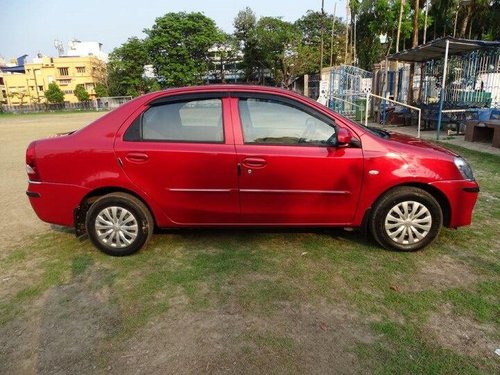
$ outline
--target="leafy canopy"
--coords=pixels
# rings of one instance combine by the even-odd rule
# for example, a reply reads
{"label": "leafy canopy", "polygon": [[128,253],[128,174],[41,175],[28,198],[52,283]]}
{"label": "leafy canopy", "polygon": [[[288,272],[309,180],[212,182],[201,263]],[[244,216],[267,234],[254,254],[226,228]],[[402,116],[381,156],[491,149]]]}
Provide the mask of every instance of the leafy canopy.
{"label": "leafy canopy", "polygon": [[135,37],[129,39],[119,47],[114,50],[110,55],[108,66],[108,77],[109,93],[113,96],[118,96],[125,95],[136,96],[149,91],[149,82],[144,76],[144,65],[149,64],[149,55],[144,41]]}
{"label": "leafy canopy", "polygon": [[89,94],[82,84],[79,84],[75,87],[74,94],[80,102],[85,102],[90,100],[90,98]]}
{"label": "leafy canopy", "polygon": [[198,12],[194,13],[179,12],[181,13],[168,13],[162,17],[157,18],[152,28],[143,30],[148,36],[145,42],[152,66],[162,88],[196,84],[201,83],[207,70],[209,50],[220,38],[220,33],[213,20]]}
{"label": "leafy canopy", "polygon": [[51,103],[63,103],[64,101],[64,94],[62,90],[59,87],[56,82],[52,82],[48,85],[48,89],[45,92],[45,96],[48,102]]}
{"label": "leafy canopy", "polygon": [[97,83],[95,87],[95,91],[96,97],[100,98],[103,97],[107,97],[108,95],[108,91],[106,87],[103,83]]}

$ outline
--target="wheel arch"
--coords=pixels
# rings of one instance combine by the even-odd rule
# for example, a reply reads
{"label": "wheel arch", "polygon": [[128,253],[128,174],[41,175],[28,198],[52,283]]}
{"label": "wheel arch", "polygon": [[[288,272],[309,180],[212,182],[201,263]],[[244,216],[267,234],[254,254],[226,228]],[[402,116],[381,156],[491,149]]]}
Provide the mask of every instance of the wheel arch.
{"label": "wheel arch", "polygon": [[409,183],[405,183],[393,186],[387,189],[377,196],[377,197],[372,203],[365,211],[363,218],[362,225],[362,229],[364,233],[368,233],[368,225],[370,217],[373,211],[373,206],[374,208],[379,200],[386,194],[392,190],[396,188],[405,187],[413,187],[421,189],[425,191],[431,195],[438,203],[442,211],[443,217],[443,226],[448,227],[450,223],[451,217],[451,206],[447,197],[442,191],[435,187],[431,185],[424,183],[414,182]]}
{"label": "wheel arch", "polygon": [[86,232],[85,227],[85,220],[88,210],[92,204],[99,198],[103,196],[111,193],[115,193],[119,192],[128,194],[136,198],[142,202],[146,207],[149,211],[153,220],[154,227],[157,228],[157,220],[154,211],[145,199],[134,191],[125,188],[114,186],[109,186],[105,187],[101,187],[93,190],[86,194],[81,200],[79,206],[75,208],[74,213],[74,223],[76,231],[77,236],[83,235]]}

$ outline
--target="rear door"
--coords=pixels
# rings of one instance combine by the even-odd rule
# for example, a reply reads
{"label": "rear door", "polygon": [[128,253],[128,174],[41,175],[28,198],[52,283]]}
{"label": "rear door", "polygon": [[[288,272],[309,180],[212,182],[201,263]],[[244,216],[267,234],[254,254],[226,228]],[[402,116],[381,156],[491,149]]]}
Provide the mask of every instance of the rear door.
{"label": "rear door", "polygon": [[328,140],[335,137],[336,127],[334,120],[326,117],[305,104],[294,100],[276,95],[243,94],[235,94],[232,111],[240,115],[234,116],[236,149],[241,170],[239,183],[240,189],[241,219],[243,223],[314,225],[333,224],[347,224],[352,222],[360,192],[363,167],[363,155],[361,147],[332,147]]}
{"label": "rear door", "polygon": [[123,138],[116,141],[115,149],[124,170],[132,182],[153,199],[163,210],[174,224],[207,225],[233,223],[239,220],[237,165],[232,132],[228,110],[229,100],[225,94],[211,94],[170,98],[157,101],[136,118],[134,122],[127,130]]}

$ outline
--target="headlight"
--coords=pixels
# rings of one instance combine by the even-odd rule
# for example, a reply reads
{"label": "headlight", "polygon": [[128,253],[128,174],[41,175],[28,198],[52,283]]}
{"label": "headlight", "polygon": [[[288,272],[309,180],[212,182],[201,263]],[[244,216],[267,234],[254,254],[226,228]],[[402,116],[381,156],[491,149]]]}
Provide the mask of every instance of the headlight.
{"label": "headlight", "polygon": [[462,158],[458,157],[454,158],[454,162],[464,179],[469,180],[474,180],[474,177],[472,169],[468,163]]}

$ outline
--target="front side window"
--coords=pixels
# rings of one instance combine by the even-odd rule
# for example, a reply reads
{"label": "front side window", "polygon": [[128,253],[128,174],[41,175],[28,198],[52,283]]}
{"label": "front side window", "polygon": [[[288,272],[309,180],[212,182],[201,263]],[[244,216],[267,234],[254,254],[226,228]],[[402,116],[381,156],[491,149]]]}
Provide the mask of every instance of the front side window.
{"label": "front side window", "polygon": [[327,123],[308,113],[303,110],[284,102],[271,99],[249,98],[240,98],[239,105],[240,117],[243,129],[244,142],[247,144],[266,144],[289,145],[329,145],[334,138],[335,132],[334,126]]}
{"label": "front side window", "polygon": [[198,100],[186,101],[156,105],[148,109],[142,116],[142,140],[148,140],[190,142],[224,142],[222,115],[222,103],[220,99],[206,99]]}

